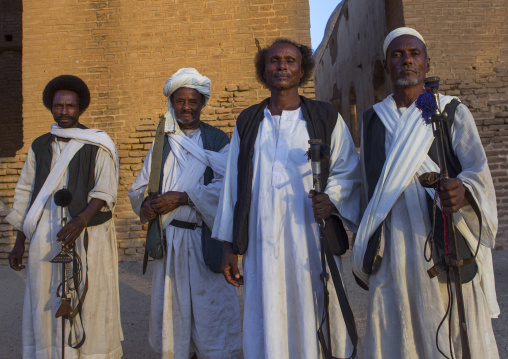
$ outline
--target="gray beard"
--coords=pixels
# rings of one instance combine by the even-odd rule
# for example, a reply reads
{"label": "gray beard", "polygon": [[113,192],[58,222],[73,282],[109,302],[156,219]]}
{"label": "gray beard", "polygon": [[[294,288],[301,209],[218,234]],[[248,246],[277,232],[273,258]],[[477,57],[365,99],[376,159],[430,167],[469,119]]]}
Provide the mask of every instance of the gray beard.
{"label": "gray beard", "polygon": [[418,79],[414,79],[408,80],[401,79],[397,80],[396,84],[401,87],[409,87],[416,86],[418,83]]}

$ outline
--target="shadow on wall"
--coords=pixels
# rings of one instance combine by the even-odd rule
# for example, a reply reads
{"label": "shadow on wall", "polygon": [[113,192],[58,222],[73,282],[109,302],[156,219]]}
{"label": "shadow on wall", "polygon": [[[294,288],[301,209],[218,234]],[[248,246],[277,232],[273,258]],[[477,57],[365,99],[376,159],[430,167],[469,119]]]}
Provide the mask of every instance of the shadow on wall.
{"label": "shadow on wall", "polygon": [[2,129],[0,132],[0,157],[13,157],[18,149],[23,147],[22,103],[23,99],[22,94],[22,0],[0,0],[0,115],[0,126]]}
{"label": "shadow on wall", "polygon": [[0,127],[3,129],[0,132],[0,157],[13,157],[17,150],[23,147],[22,99],[22,60],[21,51],[15,50],[0,51]]}

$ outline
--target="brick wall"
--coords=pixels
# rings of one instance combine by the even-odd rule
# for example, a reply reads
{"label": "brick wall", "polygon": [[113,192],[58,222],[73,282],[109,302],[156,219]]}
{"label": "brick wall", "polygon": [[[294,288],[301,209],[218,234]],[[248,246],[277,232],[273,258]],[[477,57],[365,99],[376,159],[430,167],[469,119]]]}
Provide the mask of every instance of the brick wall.
{"label": "brick wall", "polygon": [[21,53],[22,27],[22,21],[21,0],[9,1],[2,0],[0,3],[0,125],[2,129],[0,132],[0,157],[9,156],[13,156],[17,150],[21,148],[23,144],[22,139],[22,92],[21,71],[22,57]]}
{"label": "brick wall", "polygon": [[508,146],[508,71],[508,9],[506,1],[453,0],[424,2],[413,0],[405,0],[403,9],[406,25],[420,31],[428,44],[428,50],[431,61],[431,70],[429,75],[441,77],[440,92],[458,97],[472,112],[486,152],[495,187],[498,206],[499,229],[496,242],[497,248],[508,248]]}
{"label": "brick wall", "polygon": [[[473,114],[484,146],[495,185],[498,207],[499,228],[495,248],[508,248],[508,148],[505,144],[508,140],[508,30],[506,1],[448,0],[419,1],[415,0],[343,0],[341,13],[330,36],[324,39],[325,43],[320,54],[315,55],[318,61],[315,74],[316,98],[336,105],[347,122],[351,116],[351,105],[353,94],[359,119],[367,108],[379,101],[380,94],[385,90],[388,95],[391,91],[390,79],[380,71],[380,64],[384,58],[382,47],[385,35],[394,28],[403,25],[417,29],[426,40],[432,68],[428,76],[441,76],[441,93],[457,96],[467,105]],[[368,6],[369,12],[363,10]]]}
{"label": "brick wall", "polygon": [[[201,119],[232,134],[237,115],[244,108],[268,96],[268,92],[256,82],[253,64],[257,40],[263,47],[277,37],[289,37],[305,44],[310,44],[308,0],[283,1],[279,0],[242,0],[206,1],[202,0],[144,1],[95,0],[85,1],[58,1],[23,2],[23,146],[13,157],[0,157],[0,261],[5,261],[14,240],[14,231],[4,220],[12,204],[14,188],[29,146],[34,138],[48,131],[52,121],[51,115],[42,105],[41,94],[46,83],[55,76],[65,73],[74,74],[85,80],[91,90],[92,104],[79,120],[86,125],[108,131],[118,148],[120,157],[120,175],[119,196],[115,214],[120,260],[141,260],[143,229],[130,207],[127,192],[139,170],[152,140],[156,120],[159,115],[166,112],[167,100],[162,94],[162,88],[167,78],[182,67],[194,67],[212,80],[212,95]],[[313,98],[313,86],[301,90]]]}

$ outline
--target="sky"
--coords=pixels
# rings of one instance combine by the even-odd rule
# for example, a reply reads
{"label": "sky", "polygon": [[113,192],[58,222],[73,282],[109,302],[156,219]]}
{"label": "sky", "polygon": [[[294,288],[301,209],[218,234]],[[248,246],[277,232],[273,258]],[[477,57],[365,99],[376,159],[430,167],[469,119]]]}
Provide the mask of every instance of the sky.
{"label": "sky", "polygon": [[331,14],[342,0],[309,0],[310,10],[311,37],[312,49],[314,50],[318,47],[320,43],[323,38],[326,24]]}

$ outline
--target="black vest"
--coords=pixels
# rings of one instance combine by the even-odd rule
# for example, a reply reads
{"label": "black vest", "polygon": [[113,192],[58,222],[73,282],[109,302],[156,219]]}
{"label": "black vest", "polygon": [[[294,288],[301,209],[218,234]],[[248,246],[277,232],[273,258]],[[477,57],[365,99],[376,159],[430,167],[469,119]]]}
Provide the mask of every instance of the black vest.
{"label": "black vest", "polygon": [[[374,110],[372,107],[363,114],[363,155],[368,191],[368,200],[370,201],[382,171],[386,159],[385,148],[385,135],[386,129]],[[455,178],[462,170],[460,162],[453,149],[451,141],[451,131],[456,109],[460,102],[454,98],[445,108],[443,112],[449,114],[445,123],[443,137],[445,158],[450,178]],[[371,274],[376,271],[380,263],[380,259],[377,255],[379,247],[381,231],[383,223],[381,223],[374,233],[369,239],[363,263],[364,272]],[[434,240],[439,256],[444,255],[444,222],[441,210],[436,207],[436,218]],[[464,238],[457,228],[455,229],[459,254],[463,259],[472,258],[472,254]],[[473,279],[477,271],[477,266],[475,262],[460,268],[462,282],[466,283]],[[428,152],[428,156],[436,163],[438,162],[437,142],[434,140]],[[430,220],[433,213],[433,198],[427,195],[427,206]]]}
{"label": "black vest", "polygon": [[[260,124],[264,118],[264,111],[271,99],[267,98],[259,104],[250,107],[241,112],[237,120],[237,130],[240,140],[240,147],[238,159],[238,174],[237,201],[234,209],[233,232],[233,249],[236,254],[243,254],[248,248],[249,215],[252,195],[253,159],[255,142],[258,134]],[[307,124],[307,128],[310,138],[317,138],[322,139],[324,143],[330,144],[331,140],[331,135],[335,127],[338,116],[338,111],[330,104],[305,98],[306,97],[300,96],[302,113]],[[328,163],[322,165],[322,188],[324,188],[328,177]],[[338,241],[330,239],[331,246]]]}
{"label": "black vest", "polygon": [[[221,273],[222,255],[222,242],[211,238],[211,230],[203,220],[202,234],[201,238],[202,242],[202,250],[204,261],[208,268],[215,273]],[[230,142],[229,137],[222,131],[214,127],[203,122],[200,122],[201,136],[203,143],[203,148],[210,151],[219,152]],[[164,165],[171,150],[171,146],[165,135],[162,157],[162,162],[159,192],[161,192],[164,172]],[[212,182],[214,177],[212,168],[206,167],[204,174],[204,184],[205,186]]]}
{"label": "black vest", "polygon": [[[71,217],[74,217],[85,209],[88,204],[88,194],[93,188],[95,184],[95,163],[98,147],[90,144],[85,144],[74,156],[69,163],[68,170],[68,180],[67,187],[72,194],[72,200],[68,207]],[[35,155],[36,167],[35,178],[32,193],[30,208],[33,203],[49,174],[51,169],[52,155],[52,151],[51,144],[56,137],[50,133],[47,133],[34,140],[31,147]],[[86,226],[90,227],[104,223],[113,217],[111,211],[97,213]],[[78,128],[85,129],[87,128],[79,123]]]}

